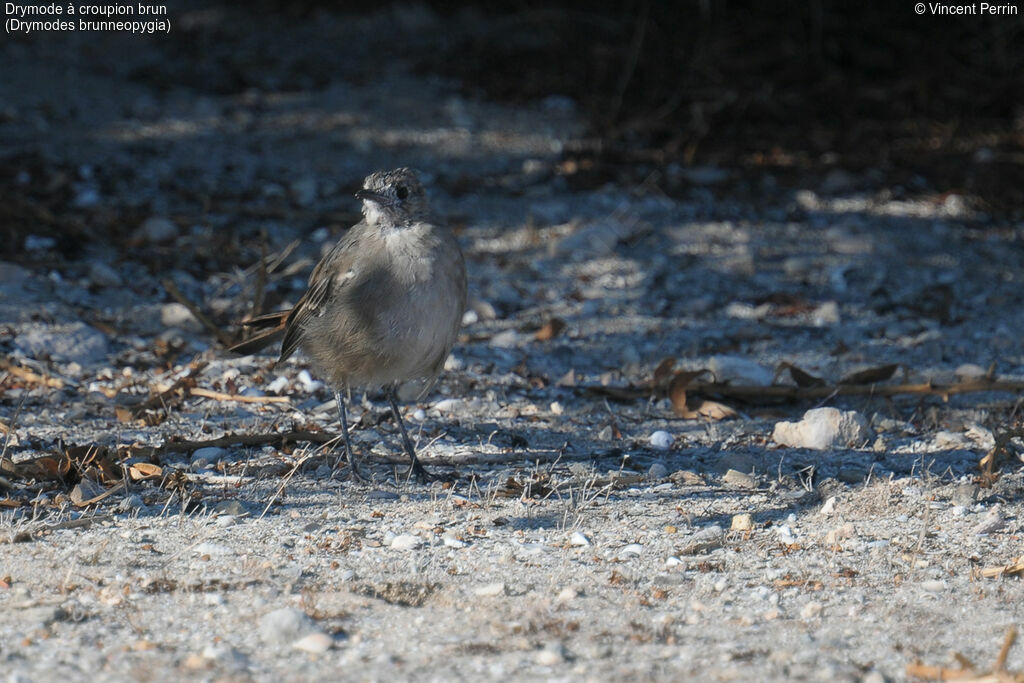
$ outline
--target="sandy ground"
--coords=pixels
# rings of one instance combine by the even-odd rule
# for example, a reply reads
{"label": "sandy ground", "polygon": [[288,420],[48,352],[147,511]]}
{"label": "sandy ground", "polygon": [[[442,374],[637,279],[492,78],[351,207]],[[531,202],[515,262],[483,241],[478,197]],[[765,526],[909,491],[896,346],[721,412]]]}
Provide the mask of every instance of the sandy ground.
{"label": "sandy ground", "polygon": [[[770,404],[720,399],[739,413],[733,420],[681,419],[666,398],[614,400],[599,388],[641,386],[665,358],[742,383],[768,383],[784,361],[832,382],[858,369],[900,364],[892,382],[949,382],[990,369],[1003,381],[1024,380],[1024,309],[1021,292],[1022,226],[977,214],[963,198],[928,187],[878,187],[873,175],[836,169],[815,186],[793,189],[724,168],[671,169],[643,184],[570,192],[560,154],[584,129],[571,101],[556,97],[514,108],[473,99],[442,78],[414,73],[400,55],[374,62],[385,26],[422,50],[429,12],[245,24],[231,11],[171,8],[179,33],[143,39],[82,36],[15,38],[0,44],[0,154],[7,221],[24,242],[0,264],[0,346],[9,362],[0,390],[7,467],[0,482],[0,667],[9,681],[92,680],[549,679],[900,680],[912,662],[955,666],[953,651],[990,668],[1008,629],[1021,622],[1019,579],[982,573],[1020,557],[1022,477],[1012,464],[991,489],[976,485],[977,464],[999,434],[1021,420],[1014,393],[843,398]],[[425,463],[443,482],[405,482],[397,433],[378,397],[354,395],[353,437],[373,481],[355,485],[320,443],[240,440],[297,431],[331,435],[337,428],[331,395],[297,358],[275,368],[272,356],[235,358],[169,294],[165,279],[227,330],[261,299],[269,310],[296,300],[320,251],[358,217],[352,193],[366,172],[401,165],[421,168],[437,209],[454,224],[469,264],[473,307],[446,371],[432,394],[404,409]],[[868,429],[856,442],[822,450],[781,446],[773,428],[821,404],[858,412]],[[189,387],[255,399],[250,403],[191,395]],[[329,61],[313,48],[327,40],[347,47]],[[261,279],[259,261],[279,256],[282,264]],[[1007,668],[1024,671],[1024,652],[1010,651]],[[184,389],[143,404],[184,377]],[[55,478],[67,453],[74,473]],[[557,336],[536,334],[556,318]]]}

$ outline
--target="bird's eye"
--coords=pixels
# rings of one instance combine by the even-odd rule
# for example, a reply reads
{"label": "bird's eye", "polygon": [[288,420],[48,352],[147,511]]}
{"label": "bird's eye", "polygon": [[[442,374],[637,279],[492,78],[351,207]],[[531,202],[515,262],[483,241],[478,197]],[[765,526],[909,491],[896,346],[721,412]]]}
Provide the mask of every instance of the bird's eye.
{"label": "bird's eye", "polygon": [[398,199],[403,200],[408,196],[409,192],[407,188],[403,185],[399,185],[396,190],[396,195]]}

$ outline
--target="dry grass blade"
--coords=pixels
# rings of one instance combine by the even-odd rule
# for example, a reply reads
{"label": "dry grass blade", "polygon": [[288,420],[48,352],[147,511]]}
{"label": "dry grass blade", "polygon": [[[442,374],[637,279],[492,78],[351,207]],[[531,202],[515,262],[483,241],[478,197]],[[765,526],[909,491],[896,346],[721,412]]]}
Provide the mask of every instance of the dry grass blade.
{"label": "dry grass blade", "polygon": [[959,667],[955,668],[940,666],[925,665],[918,661],[913,662],[907,665],[906,672],[908,677],[931,680],[958,681],[966,683],[1024,683],[1024,673],[1009,672],[1005,668],[1006,659],[1017,637],[1017,631],[1015,627],[1011,627],[1007,632],[993,667],[991,671],[978,671],[969,659],[958,653],[953,654]]}

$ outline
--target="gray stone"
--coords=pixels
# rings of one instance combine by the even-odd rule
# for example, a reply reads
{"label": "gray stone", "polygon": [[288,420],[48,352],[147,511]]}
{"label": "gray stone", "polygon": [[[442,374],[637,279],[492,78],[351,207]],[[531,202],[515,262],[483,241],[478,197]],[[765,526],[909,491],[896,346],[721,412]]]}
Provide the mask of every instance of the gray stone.
{"label": "gray stone", "polygon": [[109,287],[118,287],[122,285],[123,281],[118,272],[106,263],[96,261],[89,266],[88,279],[91,285],[102,288]]}
{"label": "gray stone", "polygon": [[109,350],[108,342],[106,336],[81,322],[61,325],[47,326],[39,326],[17,336],[15,346],[28,357],[40,360],[73,361],[83,365],[103,361]]}
{"label": "gray stone", "polygon": [[275,610],[264,615],[260,621],[259,632],[261,640],[266,644],[279,646],[289,645],[310,634],[321,632],[312,619],[299,609],[288,607]]}
{"label": "gray stone", "polygon": [[854,411],[843,411],[830,407],[808,410],[800,422],[780,422],[776,424],[772,437],[775,442],[785,446],[821,450],[856,447],[866,442],[873,436],[866,419],[860,414]]}
{"label": "gray stone", "polygon": [[137,241],[145,243],[159,243],[171,241],[178,236],[179,231],[178,227],[174,222],[167,218],[159,216],[152,216],[144,221],[134,233],[134,237]]}

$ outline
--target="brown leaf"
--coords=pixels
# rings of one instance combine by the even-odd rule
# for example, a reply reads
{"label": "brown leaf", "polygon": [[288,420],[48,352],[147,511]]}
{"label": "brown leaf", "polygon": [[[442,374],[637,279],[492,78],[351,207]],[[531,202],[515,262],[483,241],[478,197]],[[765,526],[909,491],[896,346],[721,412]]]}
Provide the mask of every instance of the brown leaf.
{"label": "brown leaf", "polygon": [[150,463],[134,463],[129,468],[129,475],[133,481],[139,481],[162,477],[163,471],[161,467]]}
{"label": "brown leaf", "polygon": [[899,364],[889,364],[859,371],[846,376],[840,382],[840,384],[852,384],[856,385],[871,384],[885,381],[891,378],[899,367]]}
{"label": "brown leaf", "polygon": [[692,409],[696,417],[703,417],[715,421],[737,417],[738,413],[730,407],[718,402],[709,400],[695,399],[697,405]]}
{"label": "brown leaf", "polygon": [[117,406],[115,409],[115,415],[119,422],[133,424],[136,420],[135,415],[133,410],[124,406]]}
{"label": "brown leaf", "polygon": [[682,372],[676,374],[669,387],[669,397],[675,414],[686,419],[694,419],[701,417],[713,420],[721,420],[736,417],[737,413],[732,409],[718,402],[695,397],[687,397],[687,389],[694,379],[707,372],[707,370]]}
{"label": "brown leaf", "polygon": [[567,324],[562,320],[558,318],[553,318],[548,321],[539,329],[535,332],[534,337],[536,341],[547,341],[556,337],[560,334],[567,328]]}

